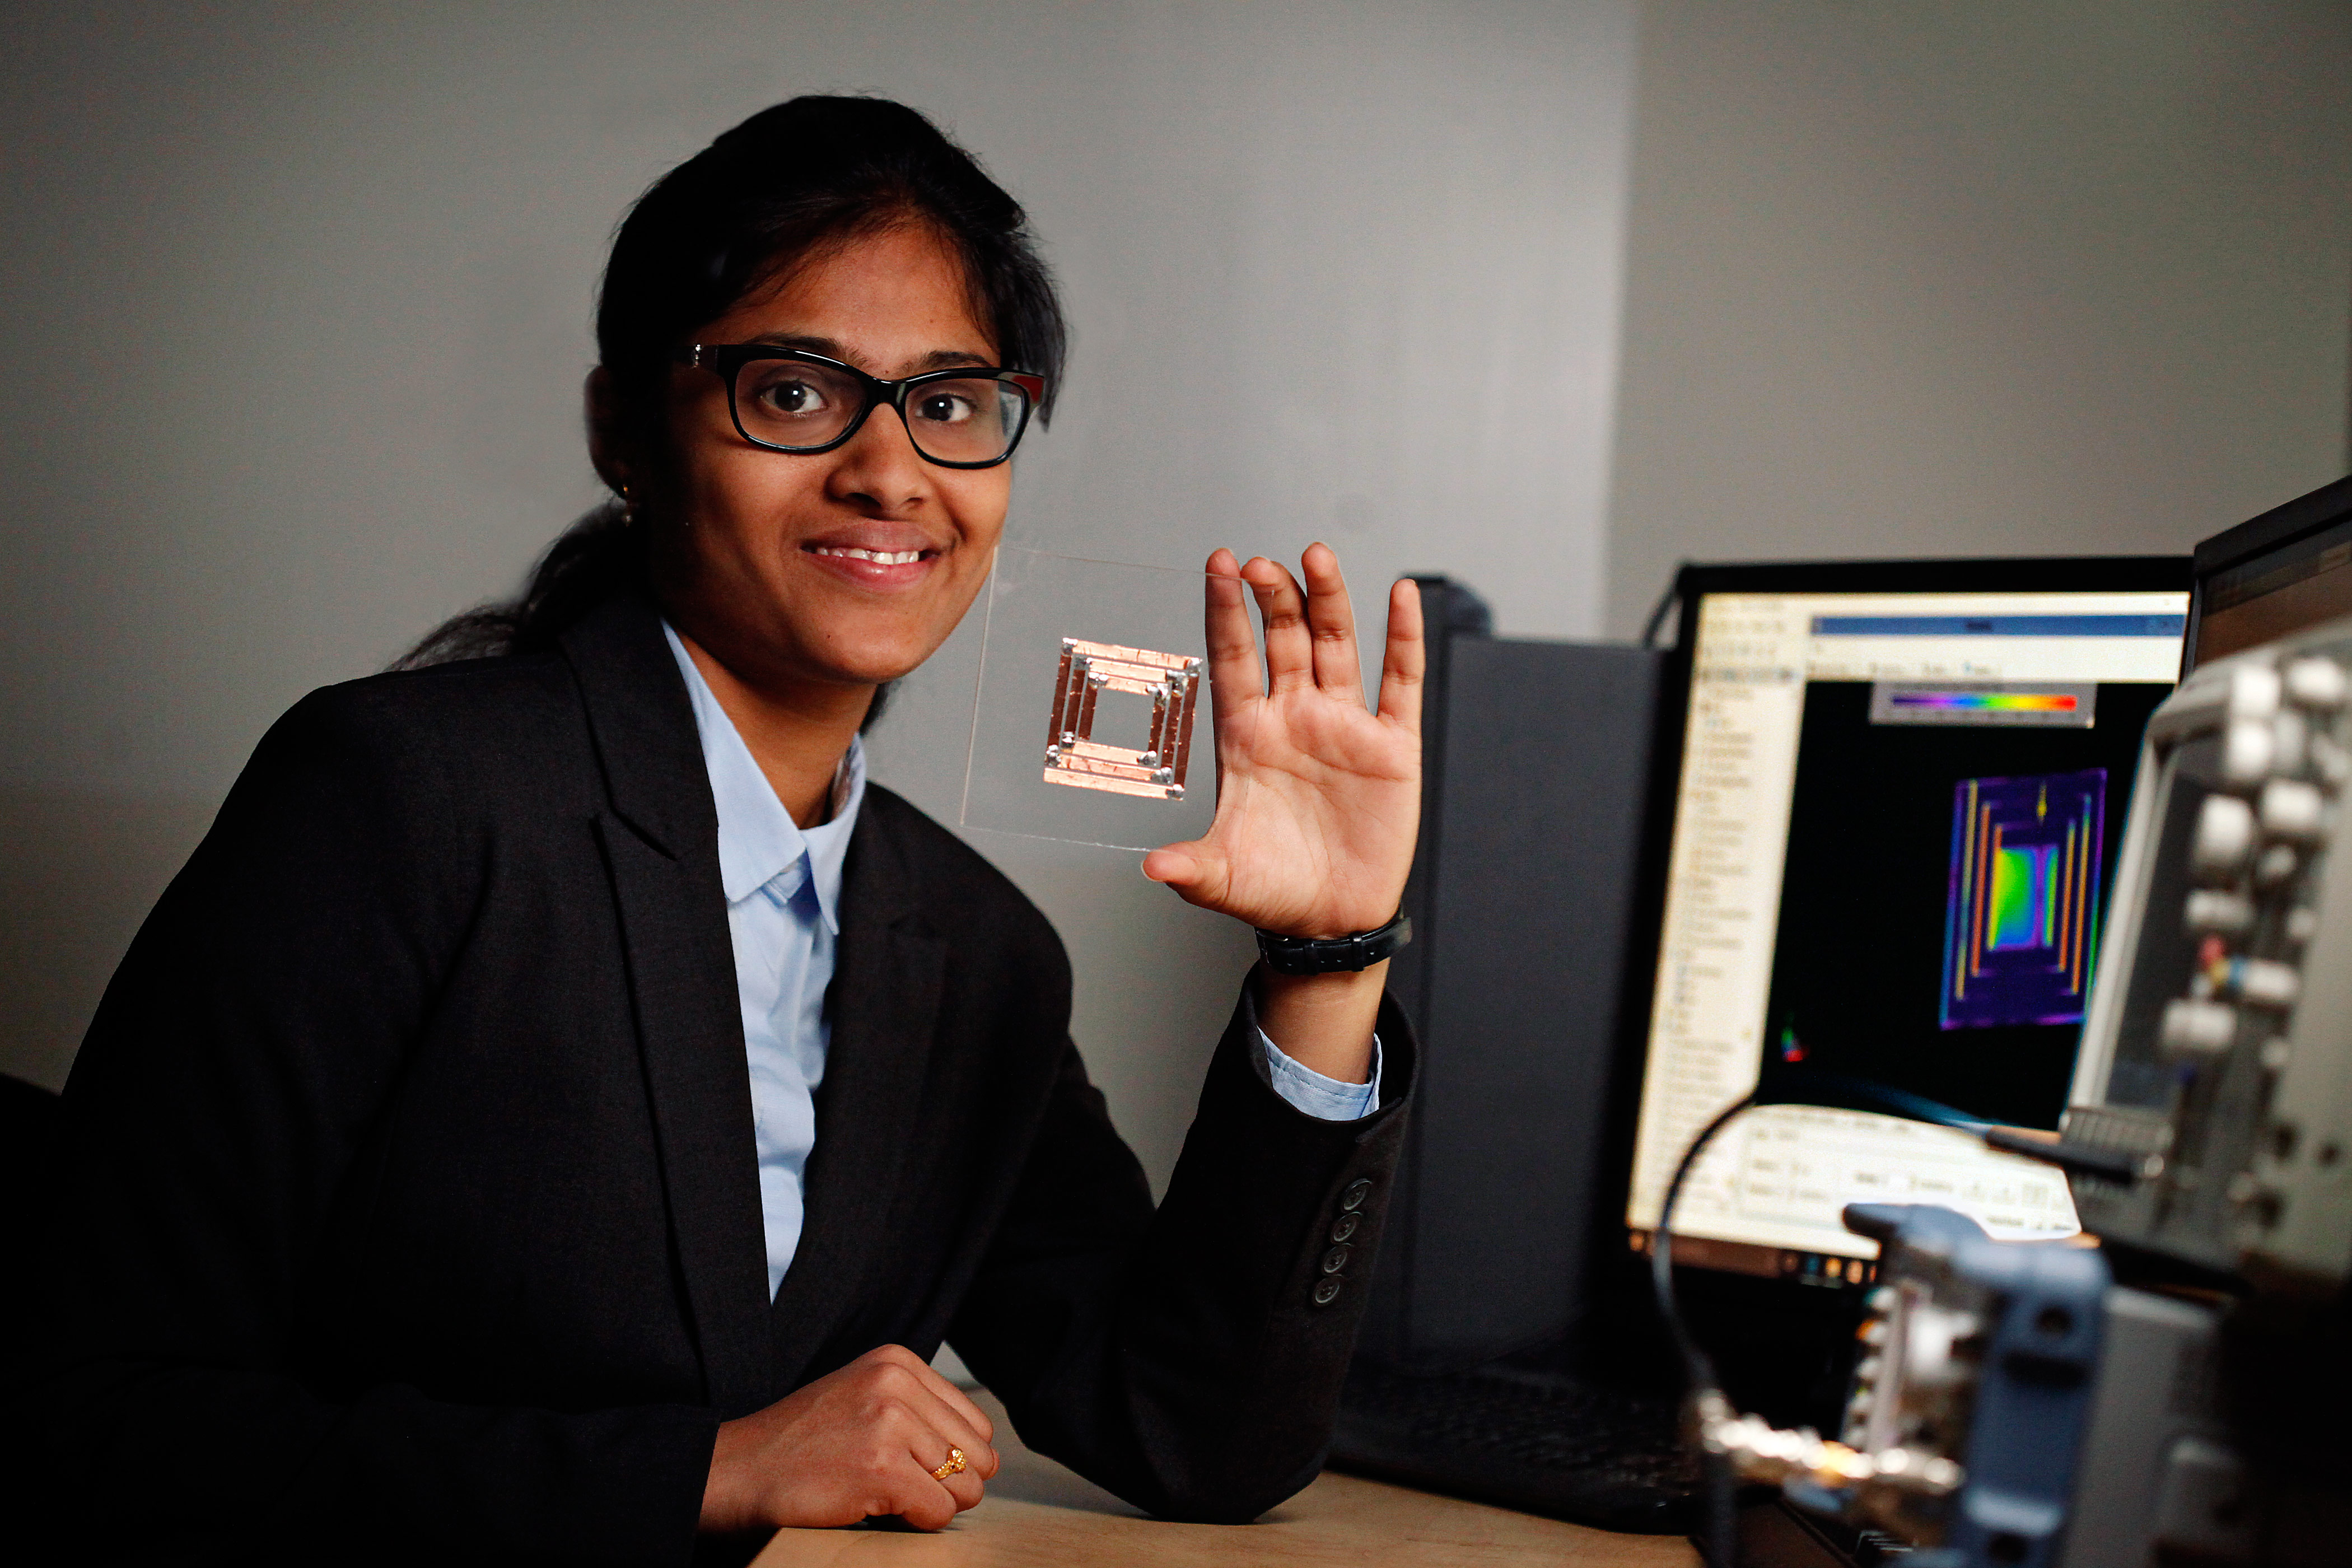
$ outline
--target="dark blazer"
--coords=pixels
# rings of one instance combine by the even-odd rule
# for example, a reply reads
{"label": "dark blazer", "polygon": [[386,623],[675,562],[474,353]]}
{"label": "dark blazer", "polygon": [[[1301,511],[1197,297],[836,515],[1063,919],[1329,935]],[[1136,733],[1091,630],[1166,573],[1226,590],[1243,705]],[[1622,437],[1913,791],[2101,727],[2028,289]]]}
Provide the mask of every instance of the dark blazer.
{"label": "dark blazer", "polygon": [[[550,651],[375,678],[313,693],[270,730],[202,845],[146,922],[108,992],[68,1082],[54,1362],[10,1397],[58,1466],[52,1496],[99,1510],[79,1556],[207,1561],[318,1555],[674,1563],[688,1559],[715,1427],[889,1342],[928,1356],[946,1338],[1008,1405],[1023,1438],[1148,1510],[1181,1518],[1245,1521],[1292,1493],[1317,1471],[1368,1279],[1415,1052],[1403,1016],[1384,1005],[1385,1106],[1363,1122],[1328,1124],[1297,1113],[1267,1087],[1243,1007],[1217,1049],[1182,1157],[1159,1211],[1067,1036],[1071,973],[1046,920],[985,861],[889,791],[870,786],[847,858],[829,1053],[798,1256],[770,1305],[751,1114],[710,795],[687,695],[648,605],[624,597],[593,613]],[[1365,1219],[1335,1247],[1337,1216],[1360,1205]]]}

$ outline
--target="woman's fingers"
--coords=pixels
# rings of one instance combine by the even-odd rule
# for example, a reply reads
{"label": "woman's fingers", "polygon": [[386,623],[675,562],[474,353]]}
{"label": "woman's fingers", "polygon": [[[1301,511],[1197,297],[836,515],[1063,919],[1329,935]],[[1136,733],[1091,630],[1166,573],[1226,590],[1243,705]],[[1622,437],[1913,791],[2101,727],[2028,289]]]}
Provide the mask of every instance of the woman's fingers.
{"label": "woman's fingers", "polygon": [[[702,1522],[709,1531],[735,1531],[761,1525],[833,1526],[893,1514],[921,1529],[940,1529],[982,1499],[984,1484],[1000,1468],[992,1420],[967,1395],[904,1346],[880,1346],[756,1413],[720,1424],[705,1489]],[[951,1468],[951,1455],[961,1452],[961,1468]]]}
{"label": "woman's fingers", "polygon": [[1264,680],[1258,661],[1256,643],[1247,612],[1247,597],[1239,563],[1230,550],[1220,548],[1207,562],[1205,630],[1214,715],[1221,725],[1231,719],[1244,703],[1264,692]]}
{"label": "woman's fingers", "polygon": [[[964,1458],[966,1470],[976,1483],[993,1477],[1000,1466],[986,1418],[973,1407],[971,1420],[954,1405],[934,1397],[929,1406],[917,1411],[938,1441],[937,1451],[929,1458],[924,1468],[932,1471],[950,1462],[950,1448],[960,1450]],[[957,1393],[961,1403],[969,1408],[970,1402]]]}
{"label": "woman's fingers", "polygon": [[993,1443],[993,1424],[979,1405],[950,1380],[930,1364],[902,1347],[887,1347],[897,1350],[916,1373],[921,1386],[946,1405],[984,1443]]}
{"label": "woman's fingers", "polygon": [[1181,889],[1199,879],[1200,865],[1191,842],[1160,847],[1146,854],[1141,868],[1147,879]]}
{"label": "woman's fingers", "polygon": [[[1265,683],[1262,689],[1276,694],[1311,683],[1328,695],[1362,701],[1352,606],[1335,551],[1318,542],[1301,557],[1305,588],[1281,563],[1258,556],[1238,570],[1257,602],[1265,629]],[[1230,552],[1220,551],[1211,563],[1210,639],[1213,677],[1230,672],[1217,686],[1221,695],[1236,688],[1231,677],[1255,678],[1255,652],[1244,616],[1234,617],[1233,599],[1219,600]]]}
{"label": "woman's fingers", "polygon": [[1417,584],[1405,577],[1392,585],[1389,599],[1387,633],[1380,687],[1379,711],[1381,717],[1413,730],[1418,734],[1426,658],[1422,606]]}
{"label": "woman's fingers", "polygon": [[[897,1517],[916,1529],[934,1531],[946,1529],[964,1505],[946,1485],[924,1474],[907,1481],[903,1495],[869,1510],[867,1517]],[[910,1453],[908,1459],[910,1466],[919,1466],[919,1461]]]}
{"label": "woman's fingers", "polygon": [[1314,658],[1304,597],[1289,571],[1277,563],[1257,556],[1241,569],[1256,599],[1265,628],[1265,650],[1270,694],[1278,694],[1312,682],[1314,676]]}
{"label": "woman's fingers", "polygon": [[911,1352],[892,1345],[870,1354],[887,1361],[879,1391],[906,1410],[918,1426],[908,1439],[918,1458],[932,1449],[921,1467],[929,1472],[949,1462],[949,1448],[962,1449],[967,1468],[980,1479],[993,1475],[999,1463],[992,1446],[993,1424],[962,1391]]}
{"label": "woman's fingers", "polygon": [[1229,879],[1221,853],[1211,840],[1196,840],[1161,847],[1148,853],[1141,867],[1148,879],[1166,885],[1191,903],[1214,905],[1222,900]]}
{"label": "woman's fingers", "polygon": [[1306,607],[1316,683],[1324,693],[1361,703],[1362,698],[1352,607],[1336,552],[1318,542],[1309,546],[1301,558],[1306,591]]}
{"label": "woman's fingers", "polygon": [[997,1473],[1001,1462],[992,1444],[993,1426],[986,1415],[960,1389],[908,1350],[887,1345],[862,1358],[875,1363],[876,1391],[887,1415],[883,1430],[895,1430],[898,1444],[913,1468],[893,1483],[894,1511],[919,1529],[941,1529],[960,1511],[976,1505],[984,1496],[984,1482]]}
{"label": "woman's fingers", "polygon": [[984,1478],[970,1460],[967,1449],[967,1468],[941,1478],[936,1472],[949,1463],[949,1447],[919,1442],[908,1450],[915,1464],[925,1471],[924,1482],[942,1495],[935,1500],[927,1495],[916,1506],[929,1503],[935,1509],[944,1504],[946,1513],[933,1523],[910,1514],[900,1516],[927,1529],[939,1529],[952,1519],[954,1514],[974,1507],[985,1498]]}
{"label": "woman's fingers", "polygon": [[[920,1529],[942,1529],[957,1513],[977,1505],[984,1498],[985,1481],[998,1471],[1000,1462],[992,1447],[937,1399],[915,1399],[901,1405],[897,1426],[905,1465],[891,1484],[892,1499],[888,1510]],[[958,1455],[963,1459],[960,1468],[953,1464]]]}

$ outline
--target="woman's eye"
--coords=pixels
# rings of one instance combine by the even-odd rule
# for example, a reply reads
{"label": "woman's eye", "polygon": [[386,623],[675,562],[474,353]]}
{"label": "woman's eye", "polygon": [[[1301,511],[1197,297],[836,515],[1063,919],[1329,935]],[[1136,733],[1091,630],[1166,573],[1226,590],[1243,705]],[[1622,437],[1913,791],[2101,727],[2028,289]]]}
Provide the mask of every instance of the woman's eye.
{"label": "woman's eye", "polygon": [[808,382],[795,379],[779,379],[761,386],[757,398],[763,406],[780,415],[804,416],[821,412],[828,405],[824,390]]}
{"label": "woman's eye", "polygon": [[961,394],[945,392],[932,392],[923,395],[917,405],[919,416],[926,422],[939,424],[959,424],[971,420],[979,412],[973,399]]}

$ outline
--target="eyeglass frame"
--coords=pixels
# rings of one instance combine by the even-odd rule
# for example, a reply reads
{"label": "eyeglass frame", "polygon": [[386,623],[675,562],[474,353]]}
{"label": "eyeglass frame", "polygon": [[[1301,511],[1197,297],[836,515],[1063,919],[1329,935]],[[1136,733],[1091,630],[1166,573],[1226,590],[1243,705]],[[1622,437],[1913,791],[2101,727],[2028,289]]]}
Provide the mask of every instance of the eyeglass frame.
{"label": "eyeglass frame", "polygon": [[[796,456],[820,455],[842,447],[857,434],[876,407],[887,404],[898,414],[919,457],[938,467],[974,471],[1000,466],[1011,458],[1044,396],[1046,382],[1043,376],[993,366],[958,366],[893,380],[877,377],[853,364],[808,351],[757,342],[730,344],[689,344],[677,353],[677,363],[710,371],[720,378],[728,392],[730,419],[741,438],[761,449]],[[844,372],[855,379],[865,394],[864,404],[837,437],[818,446],[794,447],[762,440],[751,435],[740,417],[737,389],[740,370],[750,363],[771,359],[809,363]],[[933,457],[915,439],[905,411],[910,391],[929,383],[958,380],[984,379],[1011,384],[1023,390],[1025,399],[1020,421],[999,457],[982,461],[956,461]]]}

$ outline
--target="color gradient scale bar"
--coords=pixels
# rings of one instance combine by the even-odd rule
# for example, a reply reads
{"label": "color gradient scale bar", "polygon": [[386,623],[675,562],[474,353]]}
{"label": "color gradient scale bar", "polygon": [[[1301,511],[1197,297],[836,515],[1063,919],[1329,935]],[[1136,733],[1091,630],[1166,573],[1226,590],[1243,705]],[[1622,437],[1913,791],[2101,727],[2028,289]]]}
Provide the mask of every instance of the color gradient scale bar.
{"label": "color gradient scale bar", "polygon": [[2081,701],[2074,693],[1969,690],[1908,690],[1893,693],[1890,700],[1895,708],[2005,711],[2074,712]]}
{"label": "color gradient scale bar", "polygon": [[1948,678],[1873,682],[1869,718],[1874,725],[2016,727],[2086,729],[2095,726],[2098,690],[2097,683],[1957,679]]}

